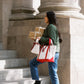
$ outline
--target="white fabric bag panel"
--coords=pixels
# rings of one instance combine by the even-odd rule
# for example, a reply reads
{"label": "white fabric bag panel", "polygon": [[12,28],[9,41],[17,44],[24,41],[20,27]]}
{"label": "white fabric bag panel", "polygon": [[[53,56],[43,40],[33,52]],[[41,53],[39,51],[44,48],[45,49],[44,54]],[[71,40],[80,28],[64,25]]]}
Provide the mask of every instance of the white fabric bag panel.
{"label": "white fabric bag panel", "polygon": [[43,46],[43,47],[40,52],[39,57],[39,59],[45,59],[46,56],[46,59],[50,59],[55,56],[56,46],[54,45],[50,45],[50,47],[47,54],[47,58],[46,55],[46,54],[48,47],[49,46]]}
{"label": "white fabric bag panel", "polygon": [[47,58],[45,59],[52,59],[50,58],[55,57],[56,46],[55,45],[51,45],[47,55]]}
{"label": "white fabric bag panel", "polygon": [[31,51],[32,52],[30,53],[39,54],[40,49],[40,45],[39,44],[35,44]]}
{"label": "white fabric bag panel", "polygon": [[31,53],[38,54],[39,54],[40,48],[40,44],[38,43],[38,39],[37,39],[33,46],[32,50],[31,48]]}

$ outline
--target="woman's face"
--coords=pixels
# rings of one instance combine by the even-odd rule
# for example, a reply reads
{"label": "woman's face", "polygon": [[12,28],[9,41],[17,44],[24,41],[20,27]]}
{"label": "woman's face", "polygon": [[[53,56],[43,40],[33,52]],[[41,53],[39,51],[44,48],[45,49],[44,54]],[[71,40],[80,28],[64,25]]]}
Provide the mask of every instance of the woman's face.
{"label": "woman's face", "polygon": [[48,24],[49,23],[47,15],[45,15],[45,19],[44,17],[45,21],[45,23]]}

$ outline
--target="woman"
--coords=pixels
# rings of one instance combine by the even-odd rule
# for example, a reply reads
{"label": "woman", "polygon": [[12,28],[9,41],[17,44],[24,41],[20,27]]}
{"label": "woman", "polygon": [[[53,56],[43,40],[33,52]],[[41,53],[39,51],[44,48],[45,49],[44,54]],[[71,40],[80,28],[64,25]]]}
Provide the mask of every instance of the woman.
{"label": "woman", "polygon": [[[53,44],[57,46],[55,57],[54,62],[48,62],[49,73],[52,84],[59,84],[59,79],[57,73],[58,60],[59,56],[60,48],[60,44],[62,41],[60,38],[60,34],[57,29],[57,25],[56,16],[54,12],[53,11],[49,11],[48,13],[47,11],[45,18],[45,22],[47,25],[47,26],[41,38],[37,38],[39,39],[39,43],[42,45],[48,45],[49,41],[49,38],[51,38],[53,42]],[[30,61],[30,66],[32,78],[34,80],[36,80],[34,84],[41,84],[41,81],[39,80],[38,69],[39,68],[37,68],[39,64],[43,64],[39,62],[35,59],[37,59],[37,55],[35,58]]]}

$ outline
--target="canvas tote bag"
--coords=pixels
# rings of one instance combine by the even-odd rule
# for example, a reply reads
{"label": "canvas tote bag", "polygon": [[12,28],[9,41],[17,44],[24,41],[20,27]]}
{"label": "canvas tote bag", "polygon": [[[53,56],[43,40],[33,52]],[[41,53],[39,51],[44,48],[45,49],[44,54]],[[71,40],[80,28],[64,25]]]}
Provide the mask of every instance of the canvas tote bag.
{"label": "canvas tote bag", "polygon": [[38,43],[38,39],[35,40],[37,41],[33,43],[33,46],[31,50],[31,53],[35,54],[39,54],[40,48],[40,44]]}
{"label": "canvas tote bag", "polygon": [[53,40],[49,39],[49,45],[45,45],[41,47],[39,54],[37,57],[37,61],[42,62],[42,63],[45,62],[54,62],[54,59],[56,51],[56,45],[54,45],[52,44],[51,46],[51,41]]}

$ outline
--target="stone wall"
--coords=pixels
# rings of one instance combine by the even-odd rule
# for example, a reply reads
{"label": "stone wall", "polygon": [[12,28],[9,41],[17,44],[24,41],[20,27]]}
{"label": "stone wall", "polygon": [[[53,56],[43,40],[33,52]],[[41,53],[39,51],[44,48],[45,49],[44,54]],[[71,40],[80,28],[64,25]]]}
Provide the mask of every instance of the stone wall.
{"label": "stone wall", "polygon": [[0,43],[2,40],[2,0],[0,0]]}
{"label": "stone wall", "polygon": [[11,15],[12,4],[12,0],[3,0],[3,3],[2,6],[3,4],[2,9],[3,10],[2,13],[3,17],[2,18],[3,24],[2,22],[3,26],[2,30],[3,40],[3,48],[6,49],[7,47],[7,35],[9,23],[10,13]]}

